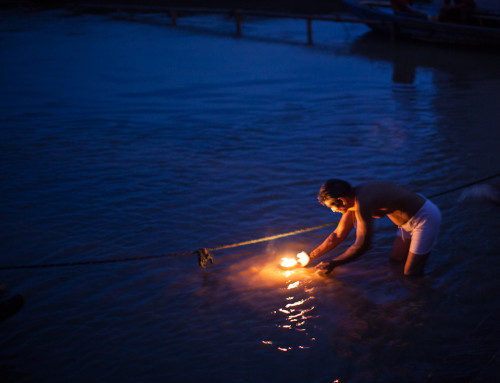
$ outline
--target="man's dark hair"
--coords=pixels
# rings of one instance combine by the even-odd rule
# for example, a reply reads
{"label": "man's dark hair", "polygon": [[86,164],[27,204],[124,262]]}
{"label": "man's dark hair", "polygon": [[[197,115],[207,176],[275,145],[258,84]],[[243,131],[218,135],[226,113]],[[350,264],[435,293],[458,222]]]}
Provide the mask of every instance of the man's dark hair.
{"label": "man's dark hair", "polygon": [[331,200],[335,205],[339,205],[338,199],[341,197],[354,196],[354,190],[348,182],[342,180],[336,179],[330,179],[324,183],[321,187],[318,195],[318,199],[320,203],[324,205],[326,200]]}

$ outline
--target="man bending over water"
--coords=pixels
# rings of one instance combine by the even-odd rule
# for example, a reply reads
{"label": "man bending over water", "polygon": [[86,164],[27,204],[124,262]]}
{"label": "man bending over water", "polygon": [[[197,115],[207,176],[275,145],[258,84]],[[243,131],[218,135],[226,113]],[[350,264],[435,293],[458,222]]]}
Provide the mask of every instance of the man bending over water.
{"label": "man bending over water", "polygon": [[329,208],[334,212],[341,212],[342,216],[335,230],[327,237],[325,241],[309,254],[299,253],[299,259],[306,259],[300,263],[307,264],[312,259],[320,257],[332,250],[345,239],[354,226],[356,230],[356,240],[347,250],[327,264],[324,268],[328,274],[336,267],[352,261],[356,259],[369,249],[373,236],[373,219],[388,216],[399,228],[390,255],[390,261],[405,262],[404,275],[423,275],[425,265],[429,255],[437,240],[441,221],[441,214],[439,210],[431,201],[420,195],[395,184],[387,182],[369,182],[353,187],[347,182],[341,180],[333,179],[327,181],[320,189],[318,197],[320,203]]}

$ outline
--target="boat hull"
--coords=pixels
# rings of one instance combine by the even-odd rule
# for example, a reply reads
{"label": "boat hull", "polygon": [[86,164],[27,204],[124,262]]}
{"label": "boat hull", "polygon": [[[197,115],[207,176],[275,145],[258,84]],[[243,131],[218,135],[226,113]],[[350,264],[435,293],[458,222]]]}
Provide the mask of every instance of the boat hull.
{"label": "boat hull", "polygon": [[394,38],[402,38],[434,43],[476,46],[500,46],[500,28],[496,28],[457,24],[429,20],[421,18],[394,14],[390,8],[373,5],[364,5],[352,0],[343,0],[351,13],[363,20],[367,20],[366,24],[374,31],[384,33],[390,35]]}

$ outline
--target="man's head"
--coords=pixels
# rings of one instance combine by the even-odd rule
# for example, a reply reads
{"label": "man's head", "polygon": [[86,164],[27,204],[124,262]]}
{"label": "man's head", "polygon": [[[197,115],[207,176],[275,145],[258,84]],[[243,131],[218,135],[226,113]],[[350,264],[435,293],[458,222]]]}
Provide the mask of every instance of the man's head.
{"label": "man's head", "polygon": [[354,190],[348,182],[336,179],[331,179],[324,183],[321,188],[318,195],[318,199],[320,203],[335,211],[345,212],[351,207],[352,202],[354,199]]}

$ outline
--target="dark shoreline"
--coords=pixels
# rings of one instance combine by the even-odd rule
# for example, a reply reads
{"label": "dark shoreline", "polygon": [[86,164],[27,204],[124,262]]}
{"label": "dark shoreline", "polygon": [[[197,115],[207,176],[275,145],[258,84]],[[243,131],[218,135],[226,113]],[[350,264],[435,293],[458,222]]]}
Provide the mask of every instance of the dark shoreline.
{"label": "dark shoreline", "polygon": [[336,12],[345,11],[346,7],[342,4],[341,0],[270,0],[266,1],[260,0],[242,0],[236,1],[232,0],[147,0],[143,1],[135,0],[110,0],[84,1],[42,0],[21,1],[19,0],[0,0],[0,9],[24,8],[29,9],[43,9],[64,8],[69,6],[88,3],[105,6],[114,5],[129,5],[173,7],[194,8],[206,8],[235,9],[265,11],[283,12],[307,14],[324,14]]}

